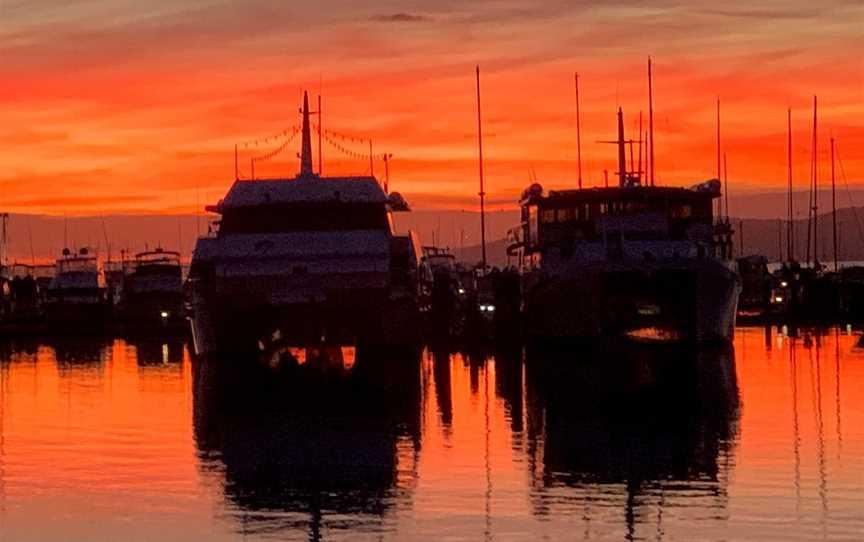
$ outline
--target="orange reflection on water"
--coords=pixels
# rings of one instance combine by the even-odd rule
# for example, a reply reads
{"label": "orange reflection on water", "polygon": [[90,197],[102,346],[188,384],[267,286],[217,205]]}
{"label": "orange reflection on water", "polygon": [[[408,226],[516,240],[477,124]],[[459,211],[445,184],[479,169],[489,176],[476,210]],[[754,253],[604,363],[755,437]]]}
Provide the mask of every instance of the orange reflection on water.
{"label": "orange reflection on water", "polygon": [[858,337],[833,330],[791,338],[753,328],[736,330],[734,349],[690,351],[667,345],[585,347],[567,352],[502,352],[487,356],[428,351],[419,356],[352,353],[352,370],[316,377],[312,367],[201,363],[191,359],[183,343],[78,340],[7,345],[0,348],[0,540],[127,538],[130,532],[141,538],[176,539],[359,538],[674,539],[737,540],[793,539],[857,539],[864,526],[860,513],[864,490],[864,350],[857,347]]}

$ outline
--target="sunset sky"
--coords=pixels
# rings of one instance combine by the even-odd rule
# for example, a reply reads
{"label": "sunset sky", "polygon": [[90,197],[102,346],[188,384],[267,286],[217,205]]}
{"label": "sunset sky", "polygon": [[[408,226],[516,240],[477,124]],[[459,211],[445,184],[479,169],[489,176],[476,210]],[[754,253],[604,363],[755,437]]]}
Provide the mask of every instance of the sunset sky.
{"label": "sunset sky", "polygon": [[[821,178],[828,183],[828,136],[835,136],[848,183],[864,184],[864,4],[860,0],[743,2],[673,1],[403,1],[317,0],[313,2],[180,0],[130,1],[0,0],[0,210],[74,215],[113,212],[190,212],[221,197],[234,177],[233,144],[289,129],[300,122],[297,112],[304,88],[314,97],[323,89],[325,128],[373,139],[375,151],[392,153],[391,187],[404,193],[416,208],[474,208],[477,181],[474,65],[481,65],[488,192],[494,208],[511,208],[532,172],[548,188],[575,186],[576,156],[573,72],[580,72],[584,177],[589,184],[602,184],[603,168],[616,169],[614,148],[596,141],[614,138],[616,106],[623,106],[629,136],[640,110],[647,112],[646,58],[654,57],[657,175],[661,184],[691,184],[715,175],[715,99],[722,99],[724,150],[727,154],[732,192],[776,190],[785,185],[786,108],[793,108],[795,175],[802,190],[808,182],[812,95],[819,95]],[[324,174],[368,174],[368,161],[347,158],[331,147],[324,147]],[[263,176],[291,176],[297,172],[296,138],[281,156],[255,169]],[[258,155],[278,147],[284,140],[272,140],[252,149]],[[241,169],[248,175],[249,150],[241,149]],[[367,152],[367,146],[347,143],[352,150]]]}

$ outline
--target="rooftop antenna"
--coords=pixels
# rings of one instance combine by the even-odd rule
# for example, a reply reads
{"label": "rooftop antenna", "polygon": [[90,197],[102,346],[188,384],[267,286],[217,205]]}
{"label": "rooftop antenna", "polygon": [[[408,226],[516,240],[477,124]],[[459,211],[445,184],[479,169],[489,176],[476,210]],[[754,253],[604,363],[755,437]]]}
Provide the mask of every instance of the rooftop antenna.
{"label": "rooftop antenna", "polygon": [[577,160],[578,182],[578,187],[580,190],[583,186],[581,154],[581,140],[580,117],[579,90],[579,75],[576,71],[575,76],[576,111],[577,151]]}
{"label": "rooftop antenna", "polygon": [[649,137],[648,148],[650,168],[649,180],[651,186],[655,186],[655,166],[654,143],[653,116],[653,92],[652,65],[651,58],[649,55],[648,60],[648,80],[649,102]]}
{"label": "rooftop antenna", "polygon": [[787,255],[790,262],[795,260],[795,248],[794,244],[795,238],[792,187],[793,189],[792,160],[792,139],[791,116],[791,108],[787,110],[787,156],[788,178],[787,210],[788,214],[787,225]]}
{"label": "rooftop antenna", "polygon": [[477,117],[478,131],[478,149],[479,187],[481,230],[481,251],[482,267],[485,271],[487,264],[486,244],[485,223],[485,196],[483,166],[482,133],[480,90],[480,74],[479,65],[477,65],[475,70],[476,76]]}
{"label": "rooftop antenna", "polygon": [[830,144],[831,170],[832,202],[832,225],[834,268],[835,273],[839,271],[838,262],[838,239],[837,220],[836,197],[835,176],[834,153],[834,138],[830,137]]}
{"label": "rooftop antenna", "polygon": [[302,125],[302,136],[301,157],[300,172],[299,176],[310,176],[314,175],[312,163],[311,142],[311,137],[309,116],[308,93],[304,90],[302,116],[303,114]]}

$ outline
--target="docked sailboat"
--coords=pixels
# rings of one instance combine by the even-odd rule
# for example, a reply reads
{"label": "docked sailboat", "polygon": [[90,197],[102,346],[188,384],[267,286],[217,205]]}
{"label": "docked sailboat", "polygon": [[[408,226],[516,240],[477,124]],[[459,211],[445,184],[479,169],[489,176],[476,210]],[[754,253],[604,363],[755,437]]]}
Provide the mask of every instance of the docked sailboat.
{"label": "docked sailboat", "polygon": [[296,177],[258,180],[236,180],[224,198],[208,210],[222,215],[216,232],[197,241],[190,270],[191,320],[195,348],[198,353],[221,353],[259,349],[266,351],[285,345],[370,343],[383,344],[410,342],[417,334],[419,316],[418,279],[421,250],[416,234],[401,236],[394,233],[390,212],[408,210],[405,201],[398,193],[388,193],[375,177],[323,177],[313,172],[308,100],[304,93],[300,171]]}
{"label": "docked sailboat", "polygon": [[101,325],[109,314],[110,308],[107,298],[106,283],[100,262],[97,256],[90,254],[87,248],[81,248],[77,254],[65,248],[61,258],[57,259],[55,275],[47,289],[45,317],[48,322],[76,327],[88,327]]}
{"label": "docked sailboat", "polygon": [[589,339],[601,336],[622,336],[675,339],[686,341],[728,341],[732,336],[741,282],[732,253],[732,230],[727,220],[714,221],[713,201],[721,195],[720,180],[713,179],[689,188],[658,186],[643,181],[641,168],[626,168],[623,113],[618,109],[618,186],[545,192],[536,182],[524,191],[521,201],[522,219],[519,240],[509,248],[510,254],[518,256],[523,268],[523,301],[528,339]]}

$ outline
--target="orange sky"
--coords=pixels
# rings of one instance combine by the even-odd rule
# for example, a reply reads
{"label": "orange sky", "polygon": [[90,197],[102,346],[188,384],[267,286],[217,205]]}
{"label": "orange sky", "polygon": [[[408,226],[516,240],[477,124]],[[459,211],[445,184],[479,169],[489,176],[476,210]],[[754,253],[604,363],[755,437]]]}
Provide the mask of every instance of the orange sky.
{"label": "orange sky", "polygon": [[[595,141],[614,137],[616,105],[624,107],[628,134],[640,111],[647,108],[645,62],[648,53],[655,58],[655,112],[658,180],[672,184],[689,184],[715,175],[714,102],[718,94],[723,102],[723,131],[733,191],[777,189],[785,184],[785,108],[793,107],[796,177],[802,189],[807,181],[812,94],[819,94],[822,178],[828,181],[828,135],[836,137],[848,183],[864,182],[864,4],[857,0],[764,2],[758,9],[745,2],[661,1],[648,6],[634,0],[599,2],[421,1],[218,2],[214,0],[132,2],[5,0],[0,9],[0,210],[74,215],[126,211],[188,212],[221,196],[233,178],[233,143],[271,134],[299,123],[297,108],[304,87],[316,95],[323,81],[325,128],[374,138],[376,152],[392,152],[391,187],[406,194],[415,207],[474,208],[476,166],[473,67],[481,65],[488,190],[493,208],[511,207],[533,170],[545,187],[565,187],[576,181],[573,71],[580,71],[583,120],[583,169],[589,184],[601,182],[603,168],[616,169],[614,148]],[[339,160],[335,149],[325,148],[325,174],[369,172],[364,160]],[[293,175],[297,168],[293,149],[257,170],[264,175]],[[258,148],[262,154],[280,144],[272,142]]]}

